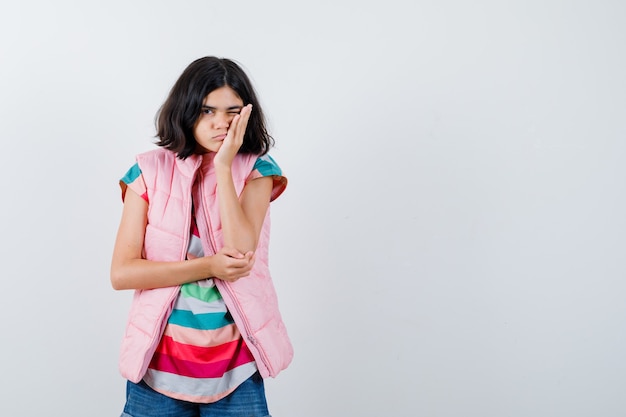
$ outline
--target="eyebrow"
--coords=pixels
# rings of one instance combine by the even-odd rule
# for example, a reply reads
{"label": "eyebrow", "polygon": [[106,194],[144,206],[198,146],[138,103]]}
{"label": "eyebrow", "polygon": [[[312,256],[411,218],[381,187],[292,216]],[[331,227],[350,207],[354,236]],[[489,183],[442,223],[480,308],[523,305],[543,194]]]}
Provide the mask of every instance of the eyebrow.
{"label": "eyebrow", "polygon": [[[226,108],[225,110],[227,111],[234,110],[240,110],[244,107],[243,106],[239,106],[235,105],[236,106],[231,106]],[[202,108],[203,109],[216,110],[220,110],[217,108],[212,106],[204,105],[203,103]]]}

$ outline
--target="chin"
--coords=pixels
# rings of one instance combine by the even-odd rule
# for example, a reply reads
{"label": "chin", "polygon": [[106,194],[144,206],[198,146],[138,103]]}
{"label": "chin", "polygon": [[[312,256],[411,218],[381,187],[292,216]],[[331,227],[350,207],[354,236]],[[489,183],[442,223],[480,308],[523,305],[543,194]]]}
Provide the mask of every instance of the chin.
{"label": "chin", "polygon": [[214,143],[214,145],[209,148],[210,147],[205,147],[201,145],[198,145],[198,153],[207,153],[216,152],[221,148],[221,144],[220,144],[215,145]]}

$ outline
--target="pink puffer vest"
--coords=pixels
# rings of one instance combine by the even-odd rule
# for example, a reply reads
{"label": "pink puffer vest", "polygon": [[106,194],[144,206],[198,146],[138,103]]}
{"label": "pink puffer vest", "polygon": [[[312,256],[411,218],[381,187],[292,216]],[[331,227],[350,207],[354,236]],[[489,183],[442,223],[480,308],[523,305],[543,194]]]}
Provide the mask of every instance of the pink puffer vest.
{"label": "pink puffer vest", "polygon": [[[185,260],[189,239],[192,205],[192,187],[197,175],[201,185],[194,196],[196,219],[205,254],[212,255],[223,246],[219,209],[216,193],[217,185],[212,163],[203,162],[203,158],[212,158],[215,154],[193,155],[184,160],[178,159],[173,152],[161,148],[138,155],[137,160],[146,184],[149,201],[148,220],[144,243],[144,255],[146,259],[160,261],[178,261]],[[268,266],[268,252],[270,221],[268,209],[255,254],[256,261],[250,275],[231,284],[216,278],[215,283],[256,361],[261,377],[274,377],[289,365],[293,356],[293,349],[279,311],[278,303]],[[119,364],[121,375],[135,383],[142,379],[159,341],[179,290],[179,286],[135,291],[123,340]],[[240,194],[256,160],[257,155],[237,155],[233,162],[232,170],[236,191]]]}

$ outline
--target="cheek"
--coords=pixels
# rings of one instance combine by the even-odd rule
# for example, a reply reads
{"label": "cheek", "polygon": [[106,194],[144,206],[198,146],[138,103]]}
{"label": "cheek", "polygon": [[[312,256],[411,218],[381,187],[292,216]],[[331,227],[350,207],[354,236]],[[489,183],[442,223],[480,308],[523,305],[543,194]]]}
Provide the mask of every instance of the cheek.
{"label": "cheek", "polygon": [[208,129],[207,128],[208,123],[204,120],[201,117],[201,119],[197,121],[193,129],[194,135],[200,134]]}
{"label": "cheek", "polygon": [[195,138],[197,138],[198,134],[200,130],[199,128],[199,124],[196,124],[193,128],[192,132]]}

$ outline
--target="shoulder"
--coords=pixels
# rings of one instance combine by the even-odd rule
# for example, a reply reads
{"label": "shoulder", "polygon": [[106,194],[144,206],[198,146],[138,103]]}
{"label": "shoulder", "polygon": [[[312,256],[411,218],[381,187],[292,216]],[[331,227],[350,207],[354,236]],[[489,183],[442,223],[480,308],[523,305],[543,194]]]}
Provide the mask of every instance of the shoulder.
{"label": "shoulder", "polygon": [[273,181],[273,185],[271,197],[271,201],[272,201],[279,197],[284,191],[288,183],[287,179],[283,174],[282,170],[273,158],[268,154],[260,156],[256,155],[254,161],[251,171],[247,179],[247,183],[255,179],[265,177],[271,177]]}
{"label": "shoulder", "polygon": [[149,177],[159,175],[168,177],[177,172],[185,176],[193,176],[196,170],[202,161],[202,157],[194,154],[184,159],[179,158],[176,153],[163,148],[160,148],[137,155],[137,161],[143,173]]}
{"label": "shoulder", "polygon": [[131,189],[147,201],[147,193],[146,186],[143,174],[139,165],[136,161],[119,181],[119,184],[121,188],[122,195],[122,199],[124,202],[127,189]]}
{"label": "shoulder", "polygon": [[170,161],[174,161],[176,159],[176,155],[173,152],[163,148],[158,148],[156,149],[141,153],[136,156],[137,161],[141,164],[144,163],[153,163]]}
{"label": "shoulder", "polygon": [[265,154],[256,158],[253,168],[255,170],[262,176],[270,176],[277,175],[282,176],[282,171],[280,167],[276,162],[269,154]]}

